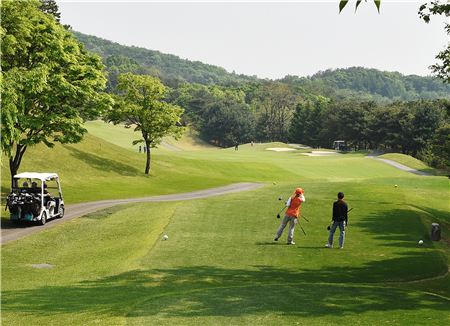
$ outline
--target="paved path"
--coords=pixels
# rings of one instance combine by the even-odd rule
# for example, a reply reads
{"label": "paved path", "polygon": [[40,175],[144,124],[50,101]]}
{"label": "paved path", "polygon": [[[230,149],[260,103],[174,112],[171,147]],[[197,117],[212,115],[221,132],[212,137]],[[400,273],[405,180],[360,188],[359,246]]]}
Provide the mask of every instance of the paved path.
{"label": "paved path", "polygon": [[365,157],[370,158],[371,158],[379,160],[384,162],[398,169],[408,172],[418,175],[425,176],[432,176],[432,174],[414,169],[394,161],[386,159],[378,158],[375,156],[370,155]]}
{"label": "paved path", "polygon": [[111,200],[106,200],[82,203],[66,206],[65,216],[61,219],[54,219],[49,221],[43,226],[32,224],[14,225],[8,222],[1,224],[1,244],[3,244],[55,226],[77,217],[116,205],[132,203],[151,202],[162,202],[197,199],[244,191],[252,190],[265,186],[261,183],[237,183],[226,186],[185,193],[138,198]]}

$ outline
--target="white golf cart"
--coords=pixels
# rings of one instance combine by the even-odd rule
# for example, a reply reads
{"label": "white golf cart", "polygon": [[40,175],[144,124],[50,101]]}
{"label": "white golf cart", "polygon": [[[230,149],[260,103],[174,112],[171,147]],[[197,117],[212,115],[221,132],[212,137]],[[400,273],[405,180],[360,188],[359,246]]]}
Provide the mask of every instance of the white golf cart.
{"label": "white golf cart", "polygon": [[[13,181],[13,188],[7,199],[7,206],[10,212],[10,219],[13,223],[17,223],[21,221],[38,221],[42,226],[46,223],[48,219],[55,218],[62,218],[64,215],[64,203],[58,175],[55,173],[47,173],[25,172],[14,176]],[[50,189],[55,192],[52,196]]]}

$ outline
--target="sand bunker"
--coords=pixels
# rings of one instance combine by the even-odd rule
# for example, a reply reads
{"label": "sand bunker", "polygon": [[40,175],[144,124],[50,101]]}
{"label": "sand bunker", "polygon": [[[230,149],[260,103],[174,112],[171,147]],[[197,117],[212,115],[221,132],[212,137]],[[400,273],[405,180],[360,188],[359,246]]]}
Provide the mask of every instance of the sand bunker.
{"label": "sand bunker", "polygon": [[313,151],[310,153],[303,153],[304,155],[311,156],[325,156],[340,155],[340,153],[327,151]]}
{"label": "sand bunker", "polygon": [[295,151],[297,149],[282,147],[278,148],[266,148],[266,150],[269,150],[279,152],[291,151]]}

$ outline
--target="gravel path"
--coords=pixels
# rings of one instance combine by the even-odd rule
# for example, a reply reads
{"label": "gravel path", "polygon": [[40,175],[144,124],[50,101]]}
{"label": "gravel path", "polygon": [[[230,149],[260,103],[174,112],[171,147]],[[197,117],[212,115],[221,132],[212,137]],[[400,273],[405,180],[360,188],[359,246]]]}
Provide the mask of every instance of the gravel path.
{"label": "gravel path", "polygon": [[32,224],[14,225],[8,222],[1,224],[1,245],[31,234],[45,230],[77,217],[116,205],[132,203],[151,202],[161,202],[198,199],[232,193],[257,189],[265,185],[261,183],[237,183],[226,186],[185,193],[138,198],[111,200],[106,200],[69,205],[66,206],[65,216],[61,219],[55,219],[51,220],[43,226]]}

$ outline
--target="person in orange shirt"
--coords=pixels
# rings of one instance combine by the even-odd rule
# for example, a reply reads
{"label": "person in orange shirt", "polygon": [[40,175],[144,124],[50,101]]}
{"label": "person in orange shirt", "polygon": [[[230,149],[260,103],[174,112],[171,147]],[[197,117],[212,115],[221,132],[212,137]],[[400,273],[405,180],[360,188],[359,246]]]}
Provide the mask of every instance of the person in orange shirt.
{"label": "person in orange shirt", "polygon": [[274,241],[278,241],[282,234],[287,224],[289,223],[288,238],[287,244],[296,244],[293,240],[295,226],[298,222],[299,213],[300,213],[301,204],[305,201],[304,190],[301,188],[296,188],[293,194],[286,203],[287,210],[274,239]]}

